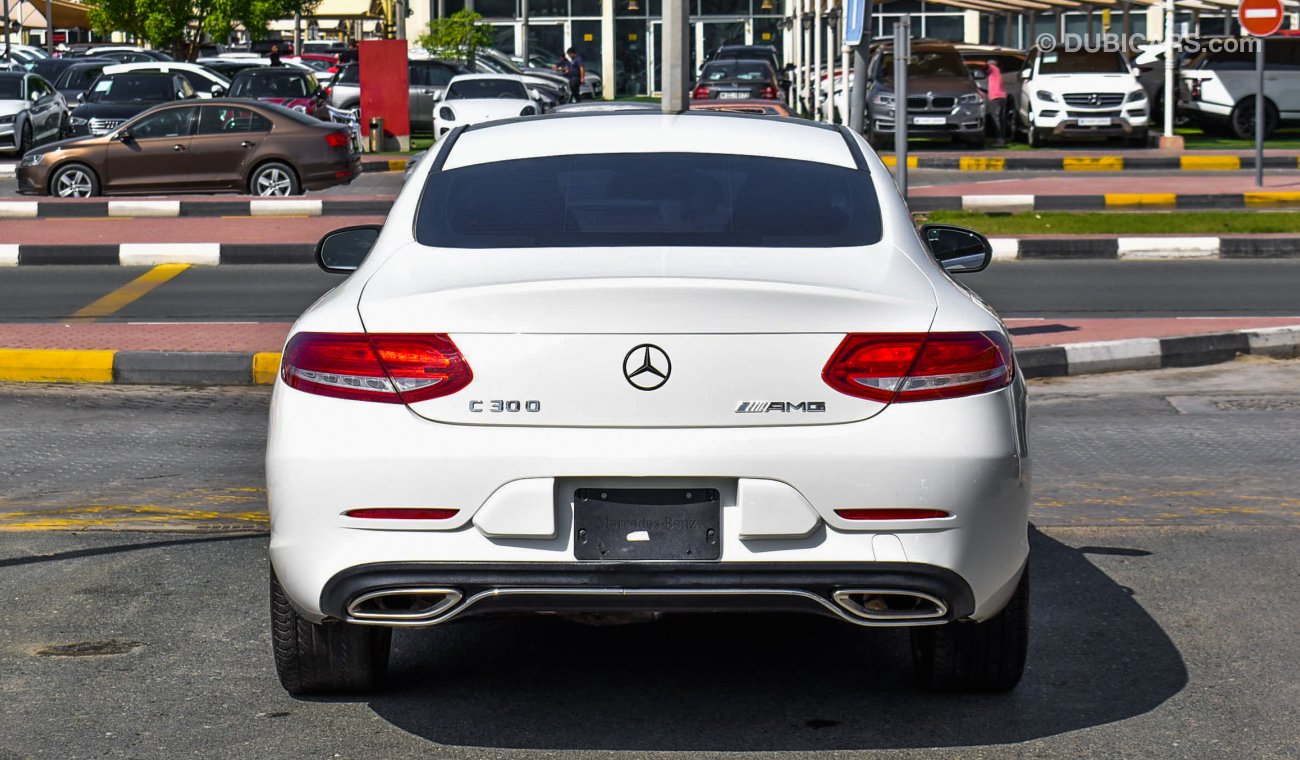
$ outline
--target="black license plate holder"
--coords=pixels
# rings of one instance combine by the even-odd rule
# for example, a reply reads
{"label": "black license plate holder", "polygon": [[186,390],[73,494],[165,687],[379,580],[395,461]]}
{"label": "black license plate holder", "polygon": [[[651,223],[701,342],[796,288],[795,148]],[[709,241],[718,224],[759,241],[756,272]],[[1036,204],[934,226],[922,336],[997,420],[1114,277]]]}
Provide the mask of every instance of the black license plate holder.
{"label": "black license plate holder", "polygon": [[721,554],[720,499],[717,489],[614,489],[578,488],[574,495],[574,535],[575,557],[579,560],[614,561],[675,560],[679,561],[718,560]]}

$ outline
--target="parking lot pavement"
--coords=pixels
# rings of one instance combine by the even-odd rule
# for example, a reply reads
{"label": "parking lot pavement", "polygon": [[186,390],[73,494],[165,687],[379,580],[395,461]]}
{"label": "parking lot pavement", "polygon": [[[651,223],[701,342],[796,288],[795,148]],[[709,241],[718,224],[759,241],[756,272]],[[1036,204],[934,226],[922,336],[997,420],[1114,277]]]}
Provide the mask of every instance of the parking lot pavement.
{"label": "parking lot pavement", "polygon": [[[303,197],[310,198],[321,197],[370,196],[394,196],[401,188],[404,178],[402,170],[388,172],[367,172],[360,175],[349,184],[334,187],[321,191],[307,191]],[[0,199],[25,199],[35,200],[35,196],[18,196],[17,191],[17,183],[12,173],[6,173],[0,163]],[[204,195],[195,197],[219,197],[234,198],[232,193],[212,196]],[[130,196],[112,196],[117,198]]]}
{"label": "parking lot pavement", "polygon": [[383,224],[384,216],[316,217],[281,216],[277,217],[228,217],[217,220],[197,220],[185,218],[114,218],[58,220],[59,230],[52,235],[49,219],[12,219],[1,222],[5,243],[26,246],[50,245],[65,248],[72,246],[113,246],[132,243],[166,243],[173,244],[206,243],[227,245],[234,244],[279,244],[307,243],[314,245],[324,233],[332,229],[353,224]]}
{"label": "parking lot pavement", "polygon": [[174,510],[167,532],[49,531],[23,525],[33,516],[4,516],[0,533],[0,580],[9,606],[0,638],[0,757],[639,757],[677,751],[692,757],[745,751],[759,756],[846,756],[871,750],[903,750],[906,757],[1295,757],[1300,664],[1293,656],[1300,591],[1300,506],[1293,492],[1294,430],[1300,420],[1295,364],[1254,360],[1195,370],[1177,370],[1031,383],[1032,445],[1035,447],[1032,641],[1025,682],[1009,696],[952,696],[920,692],[910,682],[905,638],[899,631],[863,630],[821,620],[781,616],[673,620],[639,626],[587,627],[561,621],[479,621],[426,631],[398,632],[393,663],[393,684],[385,693],[352,699],[291,699],[278,687],[271,664],[265,586],[265,535],[220,515],[256,511],[260,496],[230,502],[230,490],[259,488],[266,393],[262,391],[0,387],[0,429],[6,430],[5,481],[28,489],[5,497],[4,508],[105,528],[113,509],[76,514],[68,508],[90,502],[124,509],[147,498],[136,519]]}

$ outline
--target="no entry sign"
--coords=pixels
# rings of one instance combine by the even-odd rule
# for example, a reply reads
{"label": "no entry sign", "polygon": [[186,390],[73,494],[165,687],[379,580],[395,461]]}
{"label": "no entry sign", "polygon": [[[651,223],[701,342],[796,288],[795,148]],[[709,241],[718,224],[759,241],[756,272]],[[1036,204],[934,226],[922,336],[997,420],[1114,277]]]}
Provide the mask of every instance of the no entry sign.
{"label": "no entry sign", "polygon": [[1243,30],[1249,34],[1258,37],[1267,37],[1276,33],[1282,25],[1284,12],[1281,0],[1241,0],[1237,14],[1239,22]]}

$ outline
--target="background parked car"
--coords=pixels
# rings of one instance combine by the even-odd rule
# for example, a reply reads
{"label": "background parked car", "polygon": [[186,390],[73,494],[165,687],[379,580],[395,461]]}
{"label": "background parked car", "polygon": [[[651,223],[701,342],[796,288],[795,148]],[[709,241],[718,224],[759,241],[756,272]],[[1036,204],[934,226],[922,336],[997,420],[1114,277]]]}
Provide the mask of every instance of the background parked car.
{"label": "background parked car", "polygon": [[324,122],[274,104],[246,100],[216,99],[156,106],[107,134],[62,142],[55,148],[37,149],[26,156],[18,168],[19,193],[81,197],[116,193],[237,191],[258,195],[288,195],[350,182],[360,172],[360,160],[346,127]]}
{"label": "background parked car", "polygon": [[1049,138],[1090,136],[1125,137],[1137,145],[1147,145],[1149,110],[1146,93],[1129,64],[1120,53],[1102,50],[1096,51],[1034,50],[1029,54],[1021,83],[1021,97],[1018,105],[1020,121],[1032,146],[1043,144]]}
{"label": "background parked car", "polygon": [[173,61],[172,57],[166,53],[161,51],[131,46],[99,46],[81,49],[77,54],[82,57],[92,57],[109,58],[122,63],[128,63],[154,61]]}
{"label": "background parked car", "polygon": [[908,65],[907,102],[899,105],[895,96],[893,46],[885,43],[877,47],[869,64],[869,86],[867,96],[867,139],[875,147],[893,139],[897,111],[902,110],[907,121],[908,135],[916,137],[947,137],[979,148],[985,144],[984,98],[957,50],[951,43],[931,40],[919,40],[912,43],[912,58]]}
{"label": "background parked car", "polygon": [[280,105],[325,121],[329,121],[328,96],[311,71],[276,66],[251,69],[239,73],[231,80],[229,94],[233,98],[251,98]]}
{"label": "background parked car", "polygon": [[[528,63],[520,55],[510,55],[506,56],[518,67],[528,73],[556,74],[554,67],[561,65],[564,57],[553,51],[530,46]],[[580,92],[580,100],[598,98],[603,94],[603,81],[599,57],[588,58],[584,55],[586,74]],[[505,56],[501,50],[494,51]]]}
{"label": "background parked car", "polygon": [[35,145],[59,139],[64,129],[67,116],[67,107],[65,99],[48,81],[36,74],[20,72],[0,72],[0,151],[9,151],[21,156]]}
{"label": "background parked car", "polygon": [[787,104],[780,100],[769,100],[748,99],[744,100],[719,100],[697,101],[691,103],[690,110],[702,110],[772,116],[790,116],[791,113]]}
{"label": "background parked car", "polygon": [[75,108],[82,96],[89,90],[93,83],[102,73],[105,67],[116,64],[114,60],[97,58],[72,58],[68,59],[46,59],[52,61],[57,60],[66,63],[57,68],[57,75],[45,76],[63,95],[70,108]]}
{"label": "background parked car", "polygon": [[[435,99],[442,94],[454,76],[471,73],[460,64],[429,59],[408,61],[408,82],[409,116],[412,133],[434,133],[433,114]],[[344,64],[327,86],[330,104],[339,109],[354,112],[359,116],[360,102],[360,70],[358,64]]]}
{"label": "background parked car", "polygon": [[434,117],[435,135],[440,137],[455,127],[511,118],[536,115],[541,111],[522,77],[502,75],[468,74],[453,78],[447,88],[445,95],[439,96]]}
{"label": "background parked car", "polygon": [[521,69],[509,56],[492,49],[480,51],[475,60],[475,73],[512,75],[521,77],[525,85],[541,94],[543,111],[548,113],[558,105],[570,101],[569,83],[565,77],[554,71],[535,68]]}
{"label": "background parked car", "polygon": [[102,73],[111,75],[131,73],[149,72],[165,74],[178,74],[187,80],[199,98],[220,97],[229,91],[231,84],[229,79],[200,65],[180,62],[139,62],[141,63],[118,64],[105,67]]}
{"label": "background parked car", "polygon": [[[32,46],[10,43],[8,58],[0,57],[0,62],[8,63],[13,68],[30,69],[32,65],[39,61],[51,57],[45,50]],[[0,45],[0,54],[3,54],[3,47]]]}
{"label": "background parked car", "polygon": [[774,100],[780,98],[782,93],[776,72],[770,64],[760,60],[740,60],[730,59],[707,63],[702,67],[699,79],[691,94],[692,100],[730,100],[753,99]]}
{"label": "background parked car", "polygon": [[709,56],[709,61],[736,60],[760,60],[769,64],[778,75],[778,80],[782,93],[782,98],[788,101],[790,88],[792,83],[781,64],[776,49],[769,45],[722,45]]}
{"label": "background parked car", "polygon": [[156,105],[176,100],[195,99],[196,95],[188,81],[178,74],[138,73],[101,75],[85,95],[82,103],[73,110],[69,119],[69,133],[74,136],[106,134],[115,130],[128,120]]}
{"label": "background parked car", "polygon": [[[1180,111],[1209,133],[1229,133],[1241,139],[1253,139],[1255,134],[1255,102],[1256,82],[1254,49],[1243,39],[1229,51],[1221,48],[1212,49],[1208,46],[1182,70],[1178,106]],[[1280,36],[1269,39],[1264,49],[1265,60],[1264,81],[1265,111],[1264,135],[1267,139],[1279,126],[1300,123],[1300,38]]]}

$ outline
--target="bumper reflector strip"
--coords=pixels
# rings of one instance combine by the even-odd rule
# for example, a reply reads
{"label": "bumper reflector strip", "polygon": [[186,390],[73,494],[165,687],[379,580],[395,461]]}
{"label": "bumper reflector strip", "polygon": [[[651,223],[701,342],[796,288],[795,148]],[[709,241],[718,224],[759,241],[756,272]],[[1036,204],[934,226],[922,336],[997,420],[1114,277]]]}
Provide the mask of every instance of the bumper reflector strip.
{"label": "bumper reflector strip", "polygon": [[346,511],[344,515],[348,517],[367,519],[398,519],[421,520],[443,520],[452,518],[458,513],[458,509],[430,508],[360,508]]}
{"label": "bumper reflector strip", "polygon": [[922,519],[934,519],[950,517],[950,513],[942,510],[911,508],[852,508],[848,509],[838,509],[834,512],[842,518],[849,520],[899,520]]}

